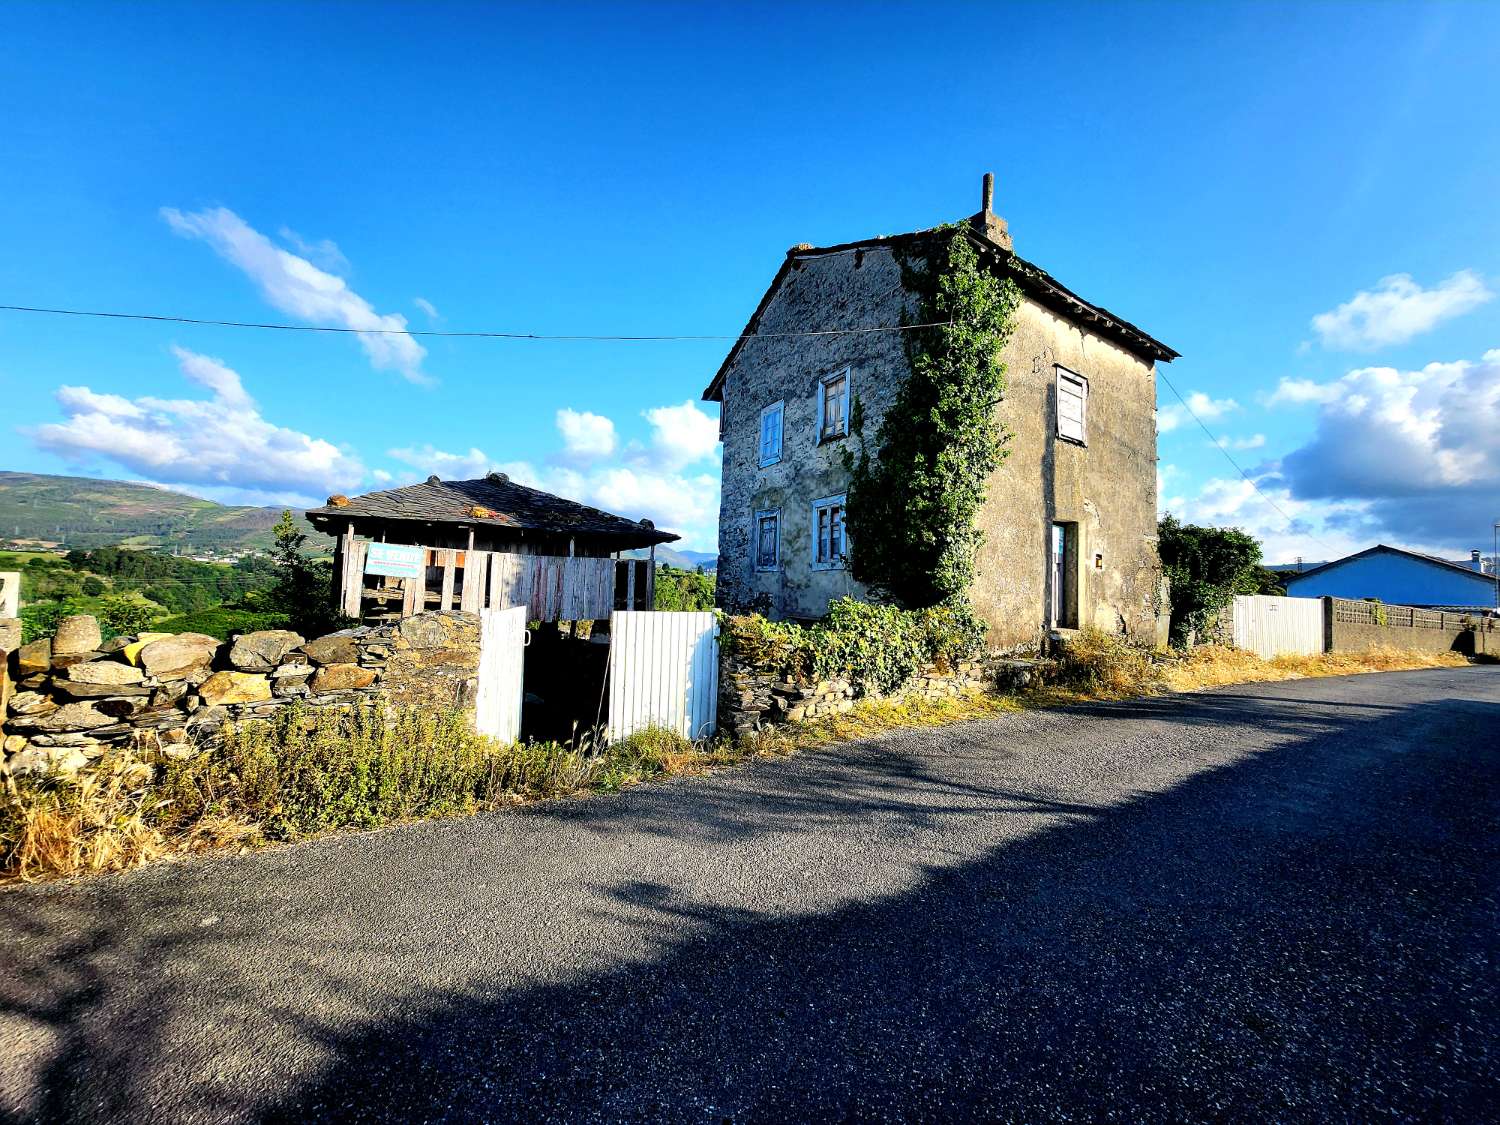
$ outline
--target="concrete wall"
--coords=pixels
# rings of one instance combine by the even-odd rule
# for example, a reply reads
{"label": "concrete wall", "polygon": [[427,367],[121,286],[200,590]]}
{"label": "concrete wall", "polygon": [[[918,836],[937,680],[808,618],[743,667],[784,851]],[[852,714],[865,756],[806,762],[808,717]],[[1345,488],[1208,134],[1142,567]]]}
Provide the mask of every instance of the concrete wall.
{"label": "concrete wall", "polygon": [[1380,646],[1411,651],[1442,652],[1457,651],[1467,655],[1500,655],[1500,621],[1452,611],[1425,610],[1406,606],[1377,605],[1371,602],[1332,598],[1324,598],[1325,649],[1332,652],[1357,652]]}
{"label": "concrete wall", "polygon": [[[978,521],[985,535],[971,597],[990,627],[991,647],[1008,648],[1037,644],[1047,628],[1050,527],[1055,520],[1077,524],[1077,549],[1070,560],[1076,578],[1069,619],[1153,642],[1159,567],[1155,549],[1155,367],[1027,300],[1018,311],[1015,332],[1004,352],[1008,389],[996,417],[1012,434],[1007,458],[989,481],[989,495]],[[811,508],[814,500],[845,492],[848,478],[839,455],[852,438],[818,445],[816,392],[820,375],[851,365],[854,391],[865,411],[865,432],[872,440],[909,369],[899,332],[843,336],[748,340],[726,373],[722,410],[724,447],[718,582],[720,604],[733,610],[759,609],[777,617],[820,617],[835,596],[870,596],[844,571],[813,570]],[[914,311],[891,250],[877,248],[798,260],[762,313],[761,333],[898,324],[903,311]],[[1056,438],[1055,366],[1060,363],[1090,381],[1086,447]],[[781,510],[781,563],[775,572],[757,573],[752,555],[752,523],[756,510]],[[758,465],[759,420],[763,407],[785,401],[781,463],[763,468]]]}
{"label": "concrete wall", "polygon": [[1288,594],[1299,597],[1373,598],[1396,605],[1429,605],[1495,607],[1495,579],[1477,572],[1469,573],[1419,560],[1397,552],[1377,551],[1358,558],[1352,558],[1310,575],[1285,575]]}
{"label": "concrete wall", "polygon": [[[997,415],[1010,432],[1009,455],[989,480],[987,501],[978,522],[985,536],[972,595],[979,612],[991,626],[990,643],[1003,647],[1035,643],[1045,630],[1050,594],[1050,533],[1054,521],[1077,525],[1077,548],[1068,561],[1076,582],[1076,599],[1068,598],[1070,623],[1127,633],[1148,644],[1155,639],[1154,595],[1161,577],[1156,546],[1156,454],[1154,366],[1027,300],[1018,310],[1014,335],[1004,351],[1008,389]],[[1086,446],[1057,437],[1055,370],[1059,364],[1089,380]]]}

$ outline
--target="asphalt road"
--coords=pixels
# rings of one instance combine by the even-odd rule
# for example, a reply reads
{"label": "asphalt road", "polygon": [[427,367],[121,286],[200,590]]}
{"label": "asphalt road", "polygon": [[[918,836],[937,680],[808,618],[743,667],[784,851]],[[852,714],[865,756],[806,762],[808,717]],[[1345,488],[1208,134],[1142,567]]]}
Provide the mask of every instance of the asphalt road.
{"label": "asphalt road", "polygon": [[1500,889],[1500,666],[1316,680],[1024,715],[878,739],[602,798],[0,893],[0,1112],[19,1121],[646,1119],[653,1120],[1191,1118],[1494,1119],[1500,1100],[1496,955]]}

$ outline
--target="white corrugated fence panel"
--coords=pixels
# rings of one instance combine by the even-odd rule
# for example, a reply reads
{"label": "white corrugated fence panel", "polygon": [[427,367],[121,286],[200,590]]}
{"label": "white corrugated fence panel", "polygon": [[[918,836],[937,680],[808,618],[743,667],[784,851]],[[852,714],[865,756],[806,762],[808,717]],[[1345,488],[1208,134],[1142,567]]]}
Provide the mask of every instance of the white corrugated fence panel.
{"label": "white corrugated fence panel", "polygon": [[1324,652],[1324,625],[1321,599],[1254,595],[1236,595],[1233,606],[1233,638],[1235,646],[1269,659],[1282,655],[1312,655]]}
{"label": "white corrugated fence panel", "polygon": [[523,694],[524,650],[527,642],[527,607],[518,606],[506,609],[484,609],[481,613],[481,652],[475,710],[475,725],[478,732],[507,743],[519,740]]}
{"label": "white corrugated fence panel", "polygon": [[712,735],[716,726],[718,683],[718,633],[716,617],[710,612],[615,611],[611,614],[609,736],[613,741],[650,726],[665,726],[692,740]]}

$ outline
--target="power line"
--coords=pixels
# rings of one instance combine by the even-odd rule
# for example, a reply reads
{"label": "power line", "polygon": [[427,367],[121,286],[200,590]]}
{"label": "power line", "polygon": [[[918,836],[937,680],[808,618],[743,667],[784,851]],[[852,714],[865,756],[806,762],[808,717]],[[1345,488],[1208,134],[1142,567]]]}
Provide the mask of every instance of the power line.
{"label": "power line", "polygon": [[367,335],[399,335],[419,337],[475,338],[564,342],[657,342],[712,341],[729,342],[755,339],[834,336],[894,332],[949,326],[951,321],[863,328],[767,332],[736,335],[708,334],[646,335],[570,334],[462,330],[359,328],[193,318],[180,316],[8,305],[0,305],[0,311],[203,326],[320,333]]}
{"label": "power line", "polygon": [[[1287,530],[1295,535],[1294,526],[1295,521],[1261,489],[1257,482],[1239,464],[1232,456],[1222,442],[1193,410],[1186,399],[1177,389],[1164,372],[1158,369],[1158,375],[1182,405],[1187,414],[1193,419],[1208,437],[1215,447],[1220,451],[1258,495],[1287,522]],[[1330,545],[1311,533],[1307,533],[1307,537],[1321,546],[1335,558],[1339,552]]]}

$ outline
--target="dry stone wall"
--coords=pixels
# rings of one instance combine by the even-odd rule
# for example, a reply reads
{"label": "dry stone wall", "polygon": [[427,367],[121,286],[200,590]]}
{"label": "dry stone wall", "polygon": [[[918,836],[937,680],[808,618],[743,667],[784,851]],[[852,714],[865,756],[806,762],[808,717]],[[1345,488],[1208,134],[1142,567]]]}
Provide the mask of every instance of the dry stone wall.
{"label": "dry stone wall", "polygon": [[760,668],[727,651],[721,656],[719,727],[738,737],[768,726],[848,712],[860,698],[926,699],[931,700],[953,698],[973,689],[1017,690],[1031,684],[1042,670],[1034,661],[1001,659],[961,662],[952,667],[929,665],[896,692],[885,695],[865,695],[846,677],[810,682],[793,681]]}
{"label": "dry stone wall", "polygon": [[206,745],[227,722],[268,717],[294,701],[312,709],[350,709],[378,699],[400,704],[471,707],[476,688],[480,649],[479,617],[471,614],[433,611],[392,624],[346,630],[308,641],[287,629],[241,634],[227,643],[202,634],[145,633],[103,641],[97,621],[85,615],[64,619],[54,636],[20,646],[20,631],[0,621],[0,741],[4,773],[75,772],[113,746],[160,750],[171,755],[187,755]]}

